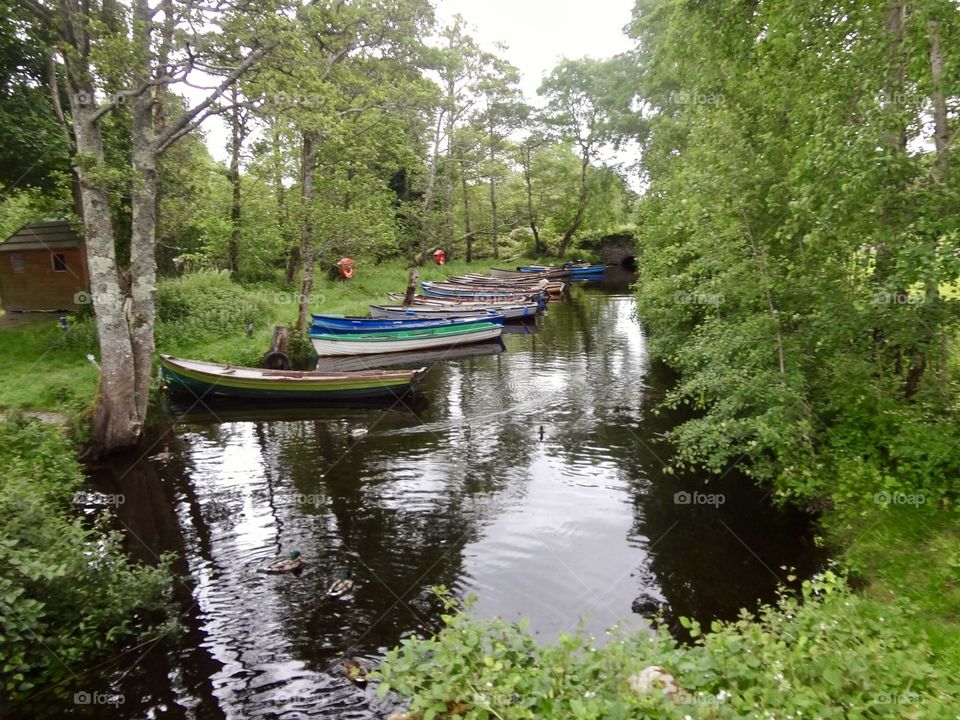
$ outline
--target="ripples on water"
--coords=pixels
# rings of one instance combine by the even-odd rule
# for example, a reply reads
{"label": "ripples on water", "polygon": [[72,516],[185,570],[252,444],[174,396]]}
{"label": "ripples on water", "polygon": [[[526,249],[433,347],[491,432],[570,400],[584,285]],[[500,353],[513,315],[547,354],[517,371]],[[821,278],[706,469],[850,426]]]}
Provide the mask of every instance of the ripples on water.
{"label": "ripples on water", "polygon": [[[634,316],[633,298],[579,288],[571,301],[552,306],[535,334],[508,334],[505,353],[433,364],[422,389],[428,405],[414,412],[401,408],[313,412],[283,420],[184,418],[169,441],[173,459],[156,463],[160,499],[146,507],[130,506],[125,521],[132,530],[157,524],[154,552],[174,548],[195,583],[181,597],[190,632],[186,646],[127,678],[128,692],[140,698],[119,709],[129,717],[381,717],[390,710],[344,678],[336,665],[345,656],[374,660],[408,634],[436,630],[440,608],[429,587],[444,583],[459,596],[475,595],[478,616],[530,617],[532,630],[546,641],[579,625],[594,635],[617,623],[643,624],[630,608],[639,595],[665,604],[667,616],[731,617],[739,607],[771,596],[784,565],[811,566],[813,559],[803,519],[774,512],[751,486],[740,478],[719,486],[735,493],[721,509],[676,505],[672,494],[701,480],[661,474],[668,450],[656,437],[664,429],[651,417],[644,335]],[[266,575],[257,570],[291,549],[299,549],[307,562],[300,577]],[[327,600],[324,592],[343,567],[352,570],[356,589],[343,599]],[[349,430],[367,428],[368,435],[352,441]]]}

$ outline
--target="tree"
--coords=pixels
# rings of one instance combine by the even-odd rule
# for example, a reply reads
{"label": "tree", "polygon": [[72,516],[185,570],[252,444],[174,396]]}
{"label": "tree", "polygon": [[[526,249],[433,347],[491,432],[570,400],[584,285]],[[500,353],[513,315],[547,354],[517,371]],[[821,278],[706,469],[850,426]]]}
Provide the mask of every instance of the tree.
{"label": "tree", "polygon": [[[157,132],[156,90],[184,79],[196,66],[210,72],[216,69],[194,53],[205,45],[202,37],[179,37],[180,46],[173,48],[173,29],[191,10],[189,5],[168,0],[155,10],[144,0],[135,0],[129,12],[113,3],[92,3],[80,6],[64,1],[25,0],[36,23],[47,30],[50,47],[56,47],[63,64],[63,75],[69,98],[75,169],[79,182],[86,249],[101,356],[100,383],[93,410],[90,453],[95,455],[130,446],[139,441],[144,423],[151,382],[154,347],[156,256],[157,163],[159,155],[215,111],[216,100],[276,45],[253,40],[244,61],[226,71],[206,98]],[[126,106],[129,110],[131,226],[129,271],[124,272],[118,264],[116,228],[110,212],[109,172],[106,163],[102,122],[107,115]],[[125,88],[106,97],[104,81],[120,79],[127,83]]]}
{"label": "tree", "polygon": [[538,91],[547,101],[543,116],[543,123],[555,132],[560,139],[573,144],[579,156],[580,168],[576,186],[577,210],[564,230],[557,251],[558,256],[563,257],[582,224],[590,197],[590,185],[588,181],[588,170],[602,144],[611,139],[611,116],[613,112],[611,89],[618,64],[611,61],[600,61],[584,58],[579,60],[563,60],[544,81]]}

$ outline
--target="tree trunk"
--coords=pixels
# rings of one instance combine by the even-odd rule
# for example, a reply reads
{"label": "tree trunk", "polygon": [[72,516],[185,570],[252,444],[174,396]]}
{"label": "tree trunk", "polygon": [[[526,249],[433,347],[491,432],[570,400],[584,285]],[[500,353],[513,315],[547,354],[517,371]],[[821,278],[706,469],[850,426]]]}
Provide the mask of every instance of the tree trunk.
{"label": "tree trunk", "polygon": [[934,130],[934,139],[936,154],[936,160],[934,168],[934,177],[939,183],[945,178],[948,168],[948,153],[950,142],[950,133],[947,104],[943,85],[945,61],[941,44],[940,21],[931,19],[928,23],[932,89],[931,96],[933,108]]}
{"label": "tree trunk", "polygon": [[494,259],[499,259],[498,223],[496,191],[496,184],[494,174],[495,152],[495,135],[493,123],[491,119],[490,130],[490,148],[489,156],[491,171],[489,179],[489,190],[491,209],[491,215],[492,249]]}
{"label": "tree trunk", "polygon": [[534,212],[531,170],[531,150],[529,146],[521,146],[521,158],[527,198],[528,219],[529,225],[533,234],[535,245],[535,252],[538,256],[542,254],[545,249],[542,244],[536,220],[536,216]]}
{"label": "tree trunk", "polygon": [[437,119],[433,143],[433,150],[429,167],[421,215],[421,250],[418,264],[424,263],[429,255],[431,235],[429,226],[434,200],[439,150],[439,146],[443,117],[443,112],[439,112]]}
{"label": "tree trunk", "polygon": [[461,169],[461,188],[463,196],[464,224],[465,228],[466,248],[466,262],[472,262],[473,240],[473,236],[471,228],[468,187],[464,166],[465,158],[461,147],[458,152]]}
{"label": "tree trunk", "polygon": [[240,157],[243,135],[241,125],[240,110],[236,105],[239,96],[235,87],[232,91],[232,100],[235,106],[231,113],[231,123],[230,164],[229,173],[232,190],[231,211],[231,235],[228,247],[228,266],[232,273],[237,273],[239,269],[239,258],[241,207]]}
{"label": "tree trunk", "polygon": [[[156,237],[158,192],[157,163],[153,88],[149,87],[131,100],[131,160],[134,177],[134,187],[131,195],[132,217],[131,246],[131,301],[129,323],[133,349],[135,381],[134,398],[137,415],[142,425],[146,418],[151,383],[152,365],[155,349]],[[149,53],[151,29],[150,10],[147,0],[137,0],[134,6],[134,29],[144,53],[141,69],[145,80],[153,76]]]}
{"label": "tree trunk", "polygon": [[[85,161],[76,163],[75,168],[79,181],[85,229],[85,248],[100,351],[100,379],[93,409],[90,454],[97,456],[114,449],[132,446],[138,441],[142,427],[135,400],[136,385],[134,353],[126,317],[126,309],[116,261],[113,224],[107,188],[96,172],[105,163],[101,132],[94,117],[97,107],[91,102],[83,102],[93,97],[92,82],[68,83],[77,155]],[[73,68],[68,76],[88,76],[88,68]]]}
{"label": "tree trunk", "polygon": [[565,231],[560,243],[557,254],[558,257],[563,257],[572,241],[575,234],[579,229],[584,217],[588,199],[588,192],[587,173],[589,165],[589,154],[585,148],[581,158],[581,168],[579,184],[579,192],[577,212],[572,223]]}
{"label": "tree trunk", "polygon": [[313,214],[314,184],[316,166],[317,150],[316,146],[320,139],[317,134],[306,130],[303,134],[302,161],[301,202],[303,215],[302,236],[303,270],[300,296],[298,300],[298,317],[297,328],[299,332],[304,332],[308,328],[309,312],[309,299],[312,292],[314,276],[315,256]]}

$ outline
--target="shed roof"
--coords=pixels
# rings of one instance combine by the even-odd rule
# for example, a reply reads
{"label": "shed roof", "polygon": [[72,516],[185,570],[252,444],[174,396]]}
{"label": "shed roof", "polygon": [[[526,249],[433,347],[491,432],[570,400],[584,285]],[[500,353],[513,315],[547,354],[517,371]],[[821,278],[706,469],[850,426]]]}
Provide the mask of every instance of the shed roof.
{"label": "shed roof", "polygon": [[65,220],[55,220],[32,223],[28,223],[24,225],[0,245],[0,252],[45,249],[51,250],[78,247],[83,243],[83,239],[73,230],[69,222]]}

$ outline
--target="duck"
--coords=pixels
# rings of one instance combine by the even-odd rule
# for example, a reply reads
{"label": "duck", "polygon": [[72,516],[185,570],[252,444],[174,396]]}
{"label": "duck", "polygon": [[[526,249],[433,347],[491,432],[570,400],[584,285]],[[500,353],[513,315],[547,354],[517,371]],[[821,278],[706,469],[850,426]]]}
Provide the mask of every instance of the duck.
{"label": "duck", "polygon": [[292,573],[301,570],[303,565],[303,561],[301,554],[298,550],[293,550],[285,557],[278,558],[267,566],[263,571],[272,574]]}
{"label": "duck", "polygon": [[367,667],[355,658],[346,658],[342,664],[342,670],[347,679],[352,683],[358,687],[363,688],[367,685],[367,677],[369,670]]}
{"label": "duck", "polygon": [[364,428],[354,428],[350,429],[348,434],[351,440],[356,441],[362,438],[368,434],[368,429]]}
{"label": "duck", "polygon": [[345,568],[339,572],[338,579],[334,581],[326,593],[328,598],[337,598],[346,594],[352,590],[354,586],[354,582],[350,577],[350,570]]}

